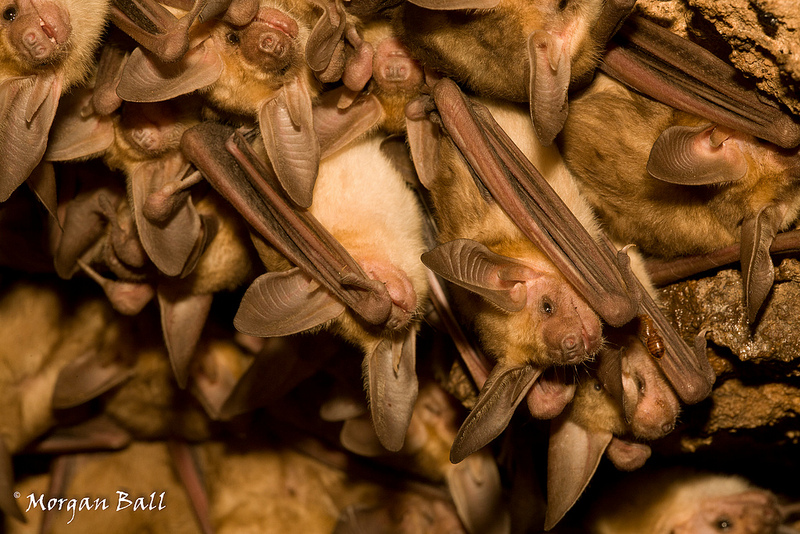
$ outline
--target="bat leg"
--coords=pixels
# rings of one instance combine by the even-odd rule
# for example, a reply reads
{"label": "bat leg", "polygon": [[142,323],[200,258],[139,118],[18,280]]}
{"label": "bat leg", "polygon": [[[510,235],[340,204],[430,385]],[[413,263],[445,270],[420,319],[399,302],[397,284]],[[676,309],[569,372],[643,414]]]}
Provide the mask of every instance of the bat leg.
{"label": "bat leg", "polygon": [[179,19],[155,0],[115,0],[111,8],[111,19],[114,24],[155,55],[162,61],[168,63],[180,60],[188,50],[189,44],[189,29],[205,2],[198,0],[191,11]]}

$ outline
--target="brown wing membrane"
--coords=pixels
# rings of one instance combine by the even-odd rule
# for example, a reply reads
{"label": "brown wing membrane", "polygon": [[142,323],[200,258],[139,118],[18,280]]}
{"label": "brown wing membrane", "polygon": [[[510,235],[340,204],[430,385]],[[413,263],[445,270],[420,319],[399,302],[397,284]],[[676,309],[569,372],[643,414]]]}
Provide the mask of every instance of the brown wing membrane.
{"label": "brown wing membrane", "polygon": [[766,140],[785,148],[791,148],[800,144],[800,125],[776,107],[768,105],[759,100],[755,92],[744,89],[737,80],[738,73],[735,69],[700,46],[678,36],[643,18],[634,16],[627,19],[613,39],[600,68],[609,75],[637,90],[671,106],[706,118],[712,121]]}
{"label": "brown wing membrane", "polygon": [[369,323],[378,325],[386,323],[390,315],[392,302],[384,285],[367,277],[359,265],[335,239],[308,212],[295,210],[281,195],[274,176],[253,153],[244,138],[239,133],[232,137],[233,129],[212,123],[205,123],[188,130],[183,136],[181,144],[185,154],[201,171],[210,183],[241,213],[254,229],[288,259]]}
{"label": "brown wing membrane", "polygon": [[445,79],[434,85],[433,95],[443,123],[453,140],[495,200],[530,240],[542,250],[592,308],[612,326],[621,326],[632,319],[638,307],[635,278],[619,259],[597,244],[536,169],[492,118],[488,111],[472,106],[453,81]]}

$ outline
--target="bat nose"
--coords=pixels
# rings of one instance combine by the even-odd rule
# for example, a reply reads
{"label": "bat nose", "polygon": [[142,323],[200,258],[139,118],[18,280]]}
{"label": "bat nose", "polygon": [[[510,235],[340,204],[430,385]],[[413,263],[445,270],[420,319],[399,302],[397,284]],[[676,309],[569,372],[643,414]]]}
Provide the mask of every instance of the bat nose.
{"label": "bat nose", "polygon": [[261,51],[275,56],[281,58],[286,52],[286,45],[283,39],[271,32],[264,33],[259,41],[258,47]]}
{"label": "bat nose", "polygon": [[573,333],[565,336],[562,340],[561,346],[564,363],[569,364],[576,363],[584,357],[586,353],[582,344],[582,338],[580,334]]}

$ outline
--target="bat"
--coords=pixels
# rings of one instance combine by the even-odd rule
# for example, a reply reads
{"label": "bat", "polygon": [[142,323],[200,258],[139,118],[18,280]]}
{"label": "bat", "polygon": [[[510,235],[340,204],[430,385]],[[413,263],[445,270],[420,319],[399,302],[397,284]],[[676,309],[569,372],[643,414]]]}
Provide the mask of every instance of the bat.
{"label": "bat", "polygon": [[600,498],[593,508],[588,523],[589,532],[596,534],[616,533],[623,534],[630,532],[677,533],[749,532],[789,534],[796,531],[783,524],[785,514],[773,492],[755,486],[743,478],[736,475],[699,472],[682,468],[671,468],[645,473],[626,480],[613,489],[614,499]]}
{"label": "bat", "polygon": [[491,9],[436,11],[404,2],[394,16],[394,25],[400,40],[411,49],[412,55],[426,67],[436,70],[462,84],[479,95],[519,102],[529,102],[531,115],[537,136],[544,145],[550,144],[561,129],[568,112],[567,94],[570,89],[583,85],[590,80],[600,53],[622,18],[633,8],[634,3],[625,0],[612,2],[591,1],[521,3],[510,0],[503,0]]}
{"label": "bat", "polygon": [[[2,438],[0,465],[4,468],[0,474],[0,486],[9,490],[13,484],[11,457],[48,431],[57,421],[50,402],[61,370],[73,362],[91,354],[107,355],[116,349],[116,344],[125,334],[124,329],[112,323],[112,311],[104,300],[90,293],[82,297],[74,290],[64,290],[49,282],[33,282],[20,279],[11,284],[5,281],[0,300],[0,314],[3,318],[2,334],[8,343],[0,354],[4,371],[0,377],[4,410],[0,431]],[[2,510],[13,517],[20,518],[15,501],[5,498],[11,495],[10,490],[2,495]],[[20,359],[18,351],[23,351],[26,357]],[[35,332],[30,331],[35,324]]]}
{"label": "bat", "polygon": [[[454,461],[481,447],[500,433],[543,370],[553,365],[577,364],[595,354],[600,349],[601,329],[600,318],[584,297],[578,293],[546,255],[515,223],[497,203],[489,202],[454,146],[445,138],[432,148],[425,146],[424,137],[416,138],[417,124],[409,122],[409,139],[420,179],[430,190],[442,245],[422,257],[426,265],[442,277],[478,295],[464,294],[459,305],[462,313],[471,321],[483,348],[498,362],[484,386],[477,405],[462,427],[451,457]],[[564,197],[596,233],[592,212],[582,199],[554,148],[544,148],[537,142],[528,118],[515,106],[498,104],[491,109],[535,162],[544,169]],[[596,302],[604,301],[610,314],[625,313],[632,316],[636,306],[626,301],[624,281],[617,288],[621,299],[599,297]],[[477,125],[472,133],[459,125],[447,127],[463,140],[484,136]],[[570,213],[575,228],[581,228],[588,242],[594,242],[567,208],[563,207],[562,212]],[[438,155],[438,162],[426,163],[425,150]],[[484,176],[485,163],[477,162],[472,166],[484,165],[478,175]],[[584,255],[590,247],[581,247]],[[623,324],[631,317],[621,317]]]}
{"label": "bat", "polygon": [[[606,78],[600,77],[579,99],[573,99],[573,108],[563,133],[563,153],[568,165],[580,181],[589,200],[606,224],[611,238],[624,243],[633,243],[645,254],[667,259],[710,252],[722,247],[740,244],[747,313],[751,324],[755,321],[772,285],[773,269],[768,251],[777,232],[788,227],[796,217],[799,207],[795,181],[797,175],[798,149],[782,149],[743,133],[710,123],[706,119],[680,112],[635,93]],[[595,137],[588,132],[612,118],[625,126],[587,143]],[[606,154],[618,153],[621,146],[625,148],[625,157],[618,165],[600,161]]]}
{"label": "bat", "polygon": [[[269,169],[241,134],[231,136],[231,130],[210,123],[189,131],[183,138],[184,151],[209,180],[239,211],[271,248],[260,246],[260,257],[270,272],[258,278],[246,292],[233,325],[241,332],[262,337],[292,334],[332,322],[329,328],[364,351],[373,420],[381,440],[391,451],[399,449],[416,395],[413,342],[418,312],[424,303],[428,284],[418,255],[424,250],[418,204],[400,176],[380,153],[380,138],[367,138],[323,159],[315,190],[323,195],[308,211],[295,210],[280,194]],[[346,218],[340,213],[341,202],[351,203]],[[386,223],[374,225],[377,216]]]}
{"label": "bat", "polygon": [[452,464],[449,460],[449,451],[457,432],[459,416],[449,395],[433,382],[427,382],[420,388],[403,447],[398,451],[387,456],[371,426],[364,418],[347,420],[343,425],[340,437],[343,446],[354,453],[376,458],[380,461],[403,471],[415,473],[437,483],[445,482],[455,505],[458,515],[468,532],[493,533],[511,532],[510,513],[503,503],[503,494],[499,471],[493,457],[486,451],[472,455],[460,464]]}
{"label": "bat", "polygon": [[591,376],[581,375],[576,393],[568,407],[551,423],[550,438],[548,451],[546,530],[552,529],[575,503],[591,480],[604,454],[619,469],[628,471],[640,468],[650,455],[650,447],[641,441],[659,439],[673,430],[680,408],[678,399],[646,348],[636,336],[622,330],[609,333],[613,343],[599,354],[595,374]]}
{"label": "bat", "polygon": [[[136,48],[123,67],[116,93],[124,100],[136,102],[162,101],[199,90],[209,103],[226,113],[240,116],[250,121],[257,119],[268,155],[274,163],[276,174],[292,200],[302,207],[309,207],[319,162],[319,144],[313,124],[312,101],[319,91],[319,85],[306,58],[310,55],[315,66],[319,63],[324,70],[334,51],[324,52],[331,42],[335,44],[341,40],[340,33],[331,28],[330,16],[337,12],[326,9],[327,16],[319,17],[314,4],[299,0],[280,2],[261,0],[257,14],[249,23],[239,26],[220,21],[210,26],[200,42],[191,48],[179,62],[166,64]],[[342,17],[342,32],[347,21]]]}
{"label": "bat", "polygon": [[108,9],[108,0],[73,1],[69,0],[23,0],[4,5],[0,27],[0,99],[4,103],[0,109],[0,143],[4,156],[0,168],[0,202],[6,201],[16,188],[33,174],[46,149],[48,135],[61,95],[87,78],[94,62],[94,54],[106,21]]}

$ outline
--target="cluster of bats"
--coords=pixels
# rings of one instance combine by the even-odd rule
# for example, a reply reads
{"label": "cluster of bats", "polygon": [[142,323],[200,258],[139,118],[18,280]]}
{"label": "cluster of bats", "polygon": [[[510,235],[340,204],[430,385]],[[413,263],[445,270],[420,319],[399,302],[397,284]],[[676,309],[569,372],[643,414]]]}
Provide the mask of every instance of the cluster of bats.
{"label": "cluster of bats", "polygon": [[[511,532],[519,521],[503,504],[501,475],[490,451],[524,401],[530,418],[549,420],[545,509],[536,528],[553,529],[579,498],[605,455],[621,471],[641,468],[651,453],[647,443],[673,431],[682,405],[706,399],[715,381],[702,332],[690,344],[679,336],[658,306],[655,285],[734,258],[741,260],[745,322],[756,325],[774,280],[771,251],[785,245],[800,208],[800,122],[744,86],[735,71],[708,51],[632,13],[635,3],[624,0],[170,0],[5,0],[0,7],[0,234],[0,261],[16,272],[50,271],[84,289],[86,276],[101,286],[105,298],[66,303],[61,289],[24,282],[5,283],[0,312],[12,351],[1,355],[10,378],[2,393],[15,415],[0,424],[0,509],[19,519],[10,458],[24,450],[52,451],[124,447],[131,439],[208,441],[216,424],[280,402],[294,388],[324,369],[335,387],[315,404],[322,421],[337,424],[339,444],[352,453],[398,463],[441,487],[394,500],[397,507],[440,491],[417,516],[341,501],[332,516],[338,532],[419,531],[420,520],[436,531],[464,529],[471,534]],[[417,338],[429,325],[456,343],[460,364],[479,393],[465,418],[424,371],[437,354],[417,352]],[[224,530],[209,497],[232,489],[201,487],[223,460],[210,451],[204,464],[176,445],[171,454],[203,531]],[[775,532],[782,516],[773,507],[745,501],[738,514],[765,526],[740,532]],[[54,433],[57,415],[94,406],[102,399],[101,421]],[[235,298],[228,337],[216,332],[213,316]],[[47,334],[15,341],[29,322]],[[710,509],[734,507],[708,490]],[[70,487],[67,466],[50,487]],[[155,300],[160,326],[143,319]],[[162,334],[156,343],[143,332],[150,327]],[[358,348],[355,360],[338,342]],[[20,359],[21,346],[37,357]]]}

